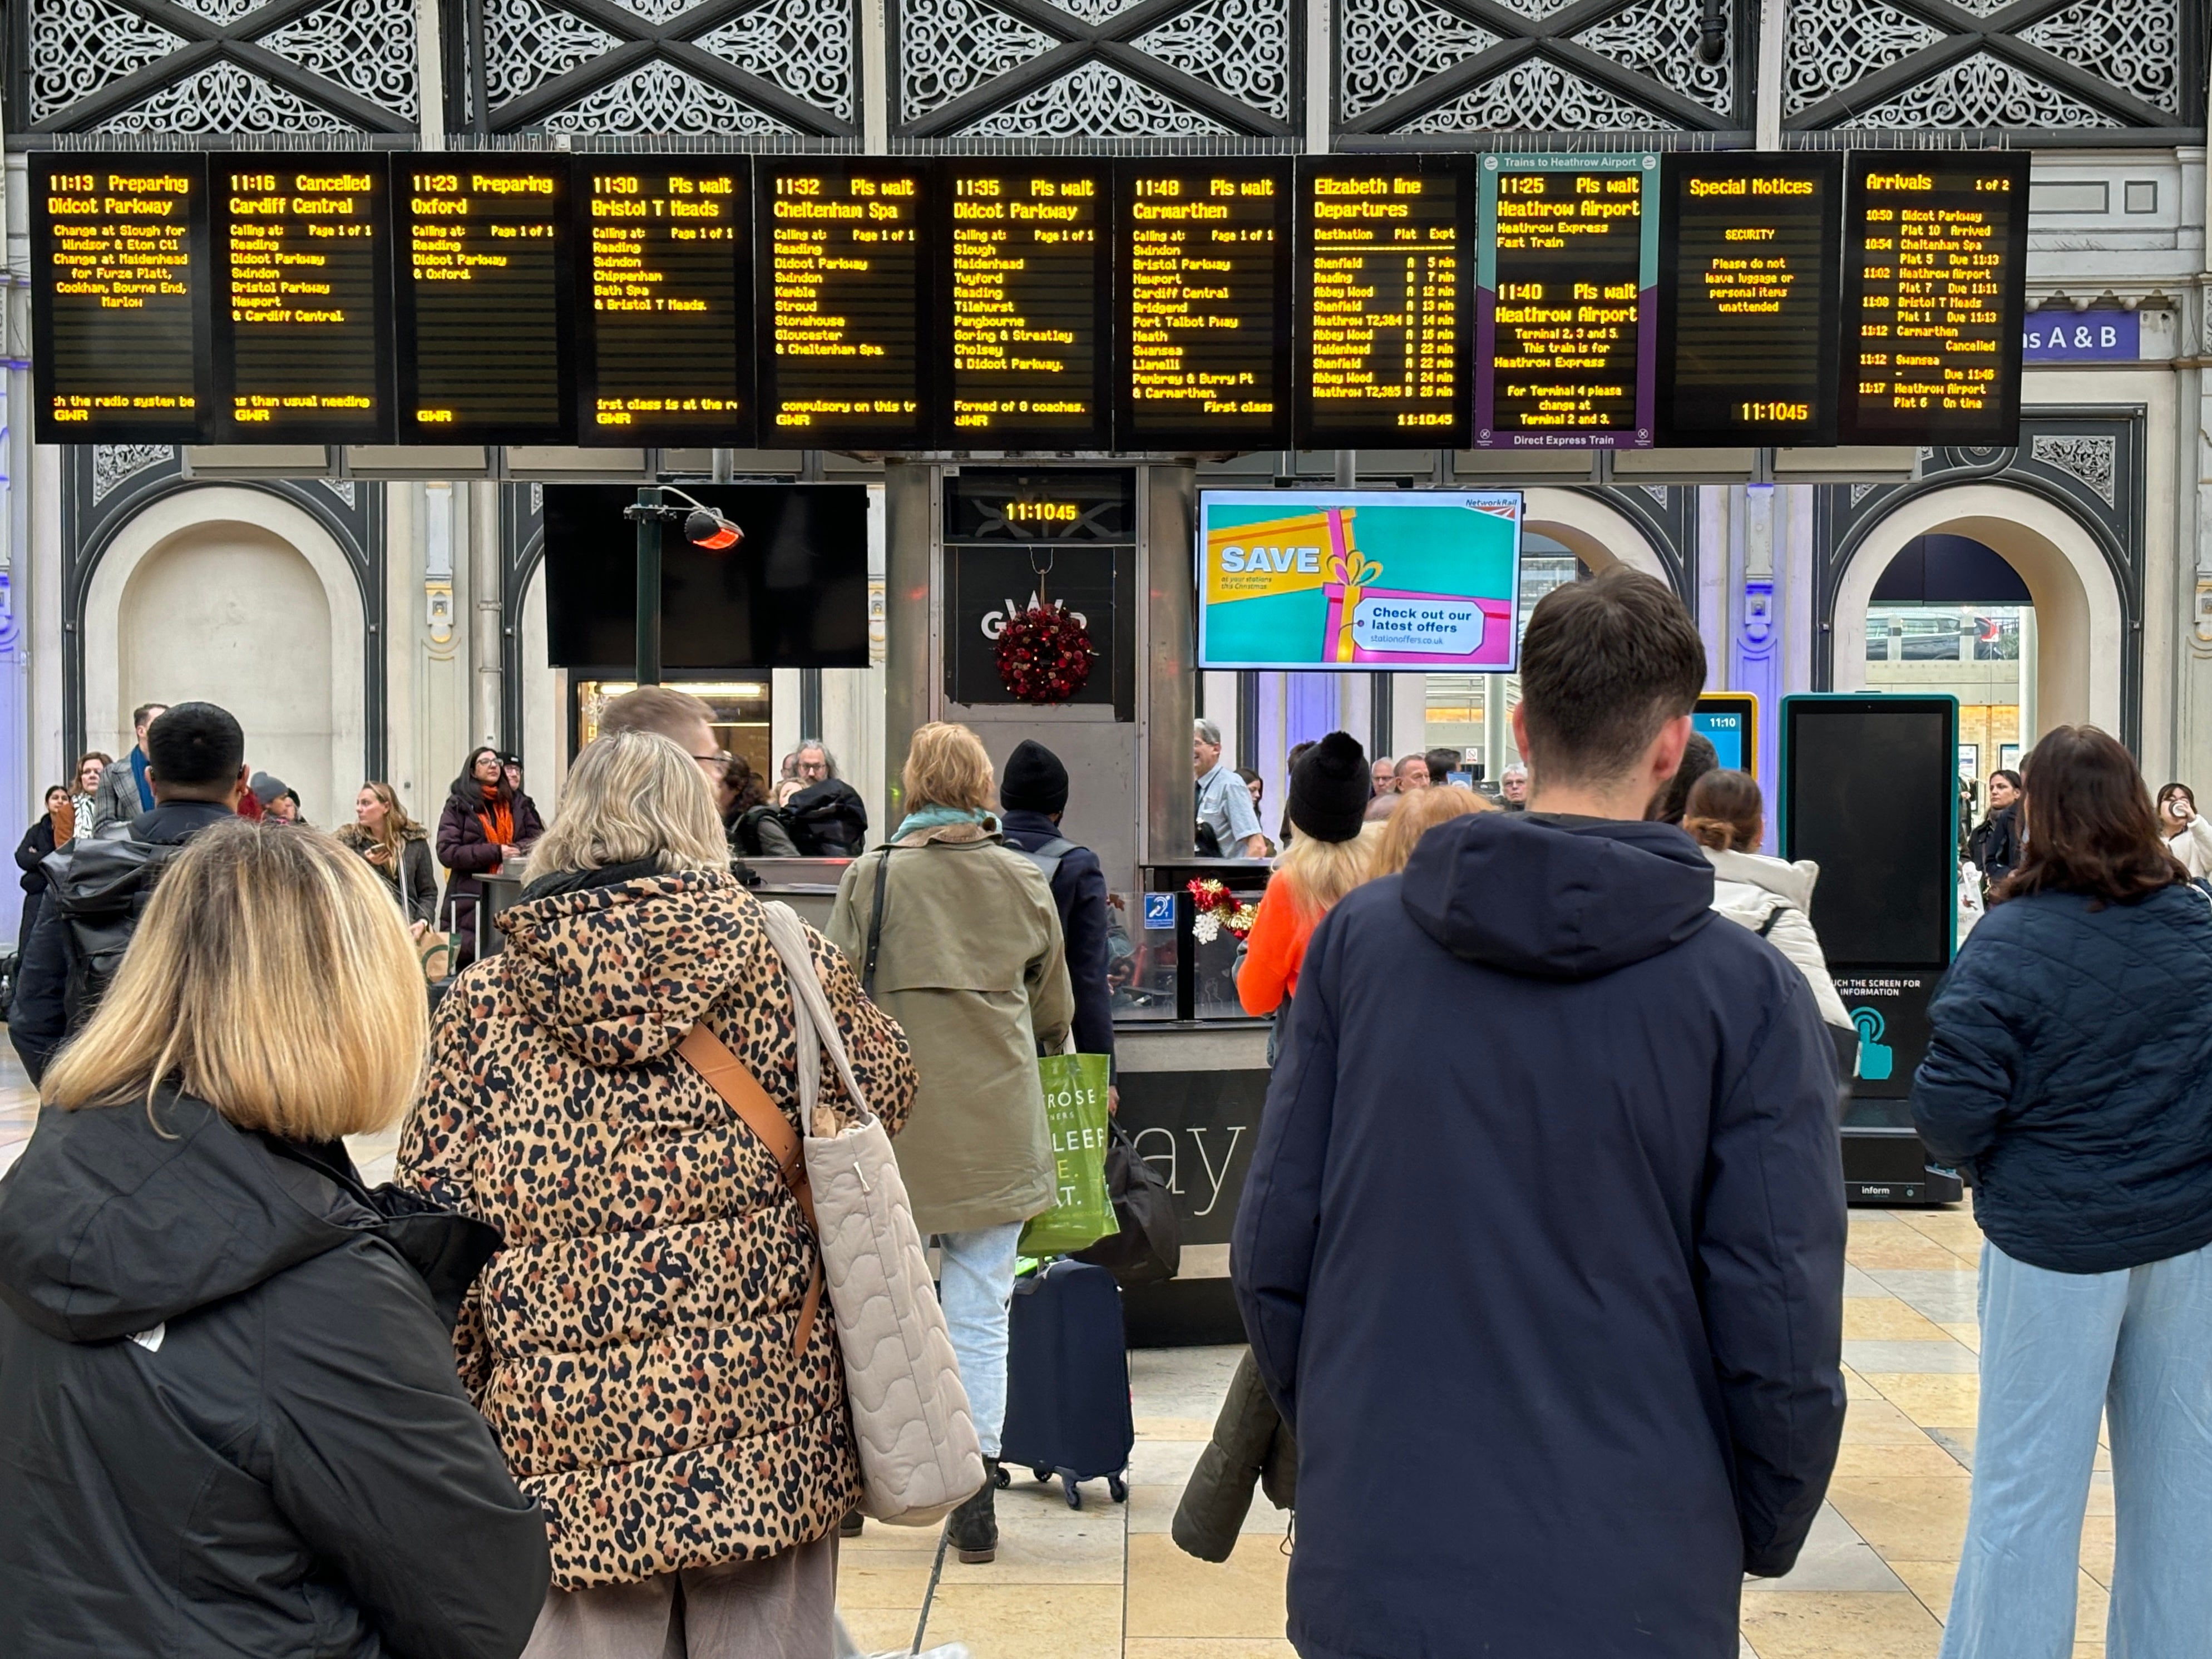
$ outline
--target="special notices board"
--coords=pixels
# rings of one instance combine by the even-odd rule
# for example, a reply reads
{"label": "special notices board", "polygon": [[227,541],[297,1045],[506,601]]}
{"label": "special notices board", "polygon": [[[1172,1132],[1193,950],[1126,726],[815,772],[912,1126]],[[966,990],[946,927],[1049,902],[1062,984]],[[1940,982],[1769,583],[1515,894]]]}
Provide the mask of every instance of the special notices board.
{"label": "special notices board", "polygon": [[927,303],[928,168],[923,164],[890,161],[781,158],[759,161],[756,176],[760,204],[758,353],[762,444],[779,447],[899,447],[926,442],[928,425],[921,325]]}
{"label": "special notices board", "polygon": [[1304,449],[1454,443],[1467,424],[1471,393],[1468,353],[1473,343],[1462,315],[1474,275],[1474,176],[1464,157],[1380,157],[1368,162],[1310,161],[1298,165],[1295,252],[1297,316],[1302,319],[1296,374],[1296,443]]}
{"label": "special notices board", "polygon": [[578,441],[586,445],[749,447],[754,441],[749,171],[742,157],[606,155],[576,157],[574,177],[582,343],[577,377]]}
{"label": "special notices board", "polygon": [[567,156],[489,152],[481,154],[402,154],[391,159],[398,241],[395,255],[399,442],[563,444],[574,439],[574,392],[568,210],[570,173]]}
{"label": "special notices board", "polygon": [[369,154],[226,152],[210,158],[216,288],[211,337],[216,380],[211,436],[216,442],[377,443],[391,441],[394,432],[391,312],[391,224],[386,157]]}
{"label": "special notices board", "polygon": [[1843,195],[1841,157],[1835,154],[1675,153],[1665,156],[1662,168],[1657,434],[1660,444],[1688,446],[1828,445],[1834,443],[1838,332],[1838,246]]}
{"label": "special notices board", "polygon": [[1849,157],[1844,224],[1844,371],[1838,439],[1844,444],[2010,445],[2017,441],[2031,156],[2021,152],[1854,152]]}
{"label": "special notices board", "polygon": [[937,424],[939,442],[962,447],[1109,448],[1110,412],[1101,380],[1110,325],[1111,270],[1107,229],[1111,179],[1109,164],[1034,159],[957,159],[944,161],[938,180],[938,292],[941,296],[935,381],[944,407]]}
{"label": "special notices board", "polygon": [[1292,169],[1287,161],[1147,160],[1122,161],[1117,170],[1115,254],[1119,285],[1115,441],[1120,450],[1280,448],[1291,442]]}
{"label": "special notices board", "polygon": [[34,152],[27,160],[31,209],[35,439],[43,443],[191,441],[200,435],[210,392],[197,342],[204,337],[209,292],[205,158],[188,154],[115,155]]}
{"label": "special notices board", "polygon": [[1653,443],[1658,213],[1658,156],[1632,153],[1616,155],[1482,156],[1480,215],[1485,228],[1477,289],[1474,447],[1490,448],[1648,447]]}

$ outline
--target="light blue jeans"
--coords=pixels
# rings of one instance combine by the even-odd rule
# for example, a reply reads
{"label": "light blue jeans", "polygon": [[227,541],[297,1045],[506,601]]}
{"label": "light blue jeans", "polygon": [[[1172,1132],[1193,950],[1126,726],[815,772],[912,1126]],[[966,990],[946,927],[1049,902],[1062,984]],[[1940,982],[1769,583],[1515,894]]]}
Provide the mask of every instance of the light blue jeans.
{"label": "light blue jeans", "polygon": [[2079,1540],[2102,1411],[2108,1418],[2116,1507],[2116,1548],[2106,1640],[2107,1659],[2212,1659],[2212,1247],[2131,1269],[2085,1275],[2029,1267],[1985,1243],[1980,1273],[1980,1401],[1968,1529],[1941,1649],[1942,1659],[2065,1659],[2074,1647]]}
{"label": "light blue jeans", "polygon": [[1006,1407],[1010,1304],[1021,1222],[936,1236],[940,1249],[940,1299],[983,1455],[988,1458],[998,1457]]}

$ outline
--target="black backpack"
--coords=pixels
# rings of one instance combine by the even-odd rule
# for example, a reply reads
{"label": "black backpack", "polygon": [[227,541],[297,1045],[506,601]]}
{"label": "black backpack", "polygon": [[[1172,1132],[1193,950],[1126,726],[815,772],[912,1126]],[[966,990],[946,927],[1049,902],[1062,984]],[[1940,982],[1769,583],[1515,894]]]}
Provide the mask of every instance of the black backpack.
{"label": "black backpack", "polygon": [[835,778],[821,781],[794,794],[781,811],[800,855],[820,857],[857,857],[866,847],[867,817],[864,802],[848,783]]}
{"label": "black backpack", "polygon": [[62,918],[68,971],[64,996],[67,1030],[76,1031],[91,1017],[112,982],[161,872],[182,851],[182,844],[94,838],[76,842],[65,852],[51,855],[43,864],[51,888],[50,901]]}

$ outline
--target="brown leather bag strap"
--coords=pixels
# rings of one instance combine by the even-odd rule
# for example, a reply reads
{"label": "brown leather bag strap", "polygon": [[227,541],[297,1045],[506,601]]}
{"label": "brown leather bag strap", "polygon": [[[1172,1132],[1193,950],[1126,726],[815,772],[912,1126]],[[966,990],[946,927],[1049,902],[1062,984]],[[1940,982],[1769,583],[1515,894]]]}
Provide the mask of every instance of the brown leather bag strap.
{"label": "brown leather bag strap", "polygon": [[[817,1231],[800,1135],[741,1060],[702,1021],[695,1024],[678,1046],[678,1054],[693,1066],[769,1151],[801,1210],[811,1233]],[[813,1269],[793,1341],[793,1353],[803,1352],[817,1316],[825,1281],[818,1248],[814,1252]]]}

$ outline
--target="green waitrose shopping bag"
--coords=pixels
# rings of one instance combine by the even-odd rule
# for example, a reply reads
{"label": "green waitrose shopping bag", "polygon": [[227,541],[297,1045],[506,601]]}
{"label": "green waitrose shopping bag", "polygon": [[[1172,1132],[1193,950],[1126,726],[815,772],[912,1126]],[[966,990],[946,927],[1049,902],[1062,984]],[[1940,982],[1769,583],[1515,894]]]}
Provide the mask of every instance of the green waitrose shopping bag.
{"label": "green waitrose shopping bag", "polygon": [[1103,1173],[1109,1138],[1109,1060],[1105,1055],[1068,1054],[1041,1058],[1039,1066],[1056,1169],[1057,1199],[1053,1207],[1029,1219],[1021,1233],[1018,1249],[1025,1255],[1047,1255],[1074,1252],[1119,1231]]}

